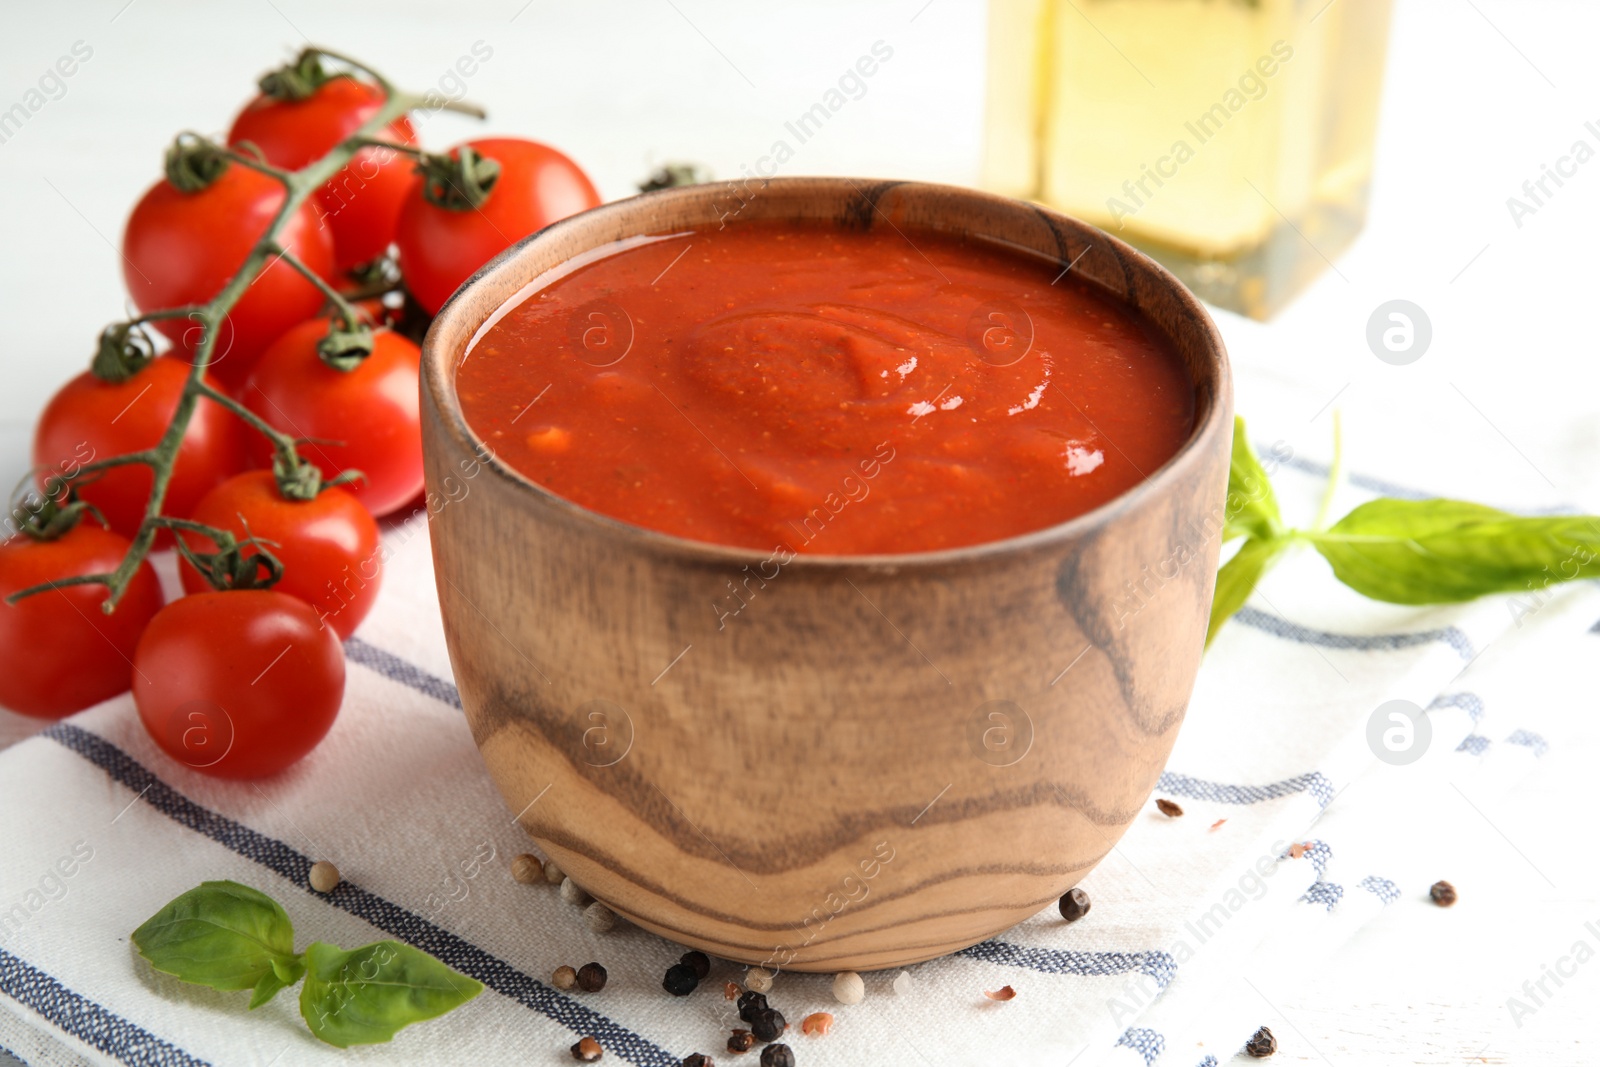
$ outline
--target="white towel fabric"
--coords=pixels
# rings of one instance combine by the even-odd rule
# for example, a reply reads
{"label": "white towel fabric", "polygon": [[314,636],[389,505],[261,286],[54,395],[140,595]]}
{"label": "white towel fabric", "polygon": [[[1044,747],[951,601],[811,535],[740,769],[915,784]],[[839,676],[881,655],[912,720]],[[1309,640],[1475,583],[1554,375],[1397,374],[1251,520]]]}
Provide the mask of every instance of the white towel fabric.
{"label": "white towel fabric", "polygon": [[[744,970],[721,960],[693,997],[668,997],[659,982],[682,948],[628,926],[597,936],[551,887],[518,885],[509,875],[512,856],[531,849],[485,773],[460,713],[439,624],[425,524],[414,520],[386,531],[393,553],[377,609],[350,643],[346,705],[326,742],[292,771],[261,784],[218,782],[174,763],[152,746],[125,696],[20,741],[36,724],[9,717],[0,736],[15,741],[0,757],[0,1044],[37,1067],[90,1063],[259,1065],[376,1062],[483,1065],[571,1062],[567,1046],[593,1033],[612,1062],[673,1066],[692,1051],[751,1065],[723,1050],[736,1013],[720,989]],[[1184,806],[1178,819],[1148,809],[1084,885],[1093,910],[1070,926],[1052,908],[981,946],[908,969],[909,989],[895,993],[892,972],[866,975],[867,1000],[852,1007],[834,1003],[828,976],[780,974],[770,998],[792,1024],[787,1040],[803,1067],[874,1062],[1192,1066],[1228,1061],[1258,1026],[1278,1021],[1272,1003],[1386,903],[1421,907],[1434,877],[1408,858],[1403,814],[1424,788],[1447,778],[1468,797],[1513,781],[1545,744],[1516,714],[1539,696],[1514,670],[1517,643],[1600,639],[1583,633],[1600,611],[1589,586],[1572,589],[1517,625],[1503,598],[1436,610],[1374,605],[1338,585],[1312,552],[1289,557],[1207,654],[1194,700],[1158,793]],[[402,1031],[392,1045],[344,1051],[317,1043],[299,1019],[293,992],[252,1013],[245,993],[219,994],[153,973],[131,948],[128,933],[169,899],[204,880],[226,878],[257,887],[285,904],[301,946],[314,938],[349,947],[390,936],[419,946],[489,986],[483,996],[448,1016]],[[1367,721],[1379,704],[1400,697],[1428,709],[1433,736],[1427,757],[1404,768],[1380,763],[1367,743]],[[611,978],[600,994],[556,991],[548,982],[553,968],[596,960]],[[1304,509],[1322,487],[1316,466],[1296,461],[1277,477],[1287,508]],[[306,888],[307,869],[318,858],[335,861],[346,881],[326,898]],[[812,1011],[832,1011],[837,1023],[827,1037],[802,1036],[798,1023]],[[1018,995],[1000,1004],[982,995],[1008,984]],[[1506,654],[1479,654],[1509,632]],[[51,873],[77,850],[70,879]]]}

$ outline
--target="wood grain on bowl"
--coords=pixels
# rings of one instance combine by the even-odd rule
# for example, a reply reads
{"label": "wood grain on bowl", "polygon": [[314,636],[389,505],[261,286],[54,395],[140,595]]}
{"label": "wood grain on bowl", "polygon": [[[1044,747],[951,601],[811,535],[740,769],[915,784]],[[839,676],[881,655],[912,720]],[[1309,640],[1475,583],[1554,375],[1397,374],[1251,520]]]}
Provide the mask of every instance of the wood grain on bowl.
{"label": "wood grain on bowl", "polygon": [[[977,943],[1050,905],[1107,854],[1149,797],[1177,734],[1199,664],[1217,561],[1231,427],[1231,385],[1222,341],[1204,311],[1174,279],[1141,255],[1089,226],[1020,202],[938,185],[781,178],[749,193],[735,217],[722,187],[687,187],[612,204],[550,227],[490,264],[443,309],[424,345],[424,440],[438,586],[453,667],[473,734],[510,810],[562,869],[593,895],[639,925],[724,958],[804,970],[878,969],[927,959]],[[1148,481],[1101,508],[1051,529],[969,548],[902,556],[801,556],[749,578],[772,553],[688,541],[611,520],[554,496],[496,460],[461,418],[453,373],[485,321],[541,274],[620,239],[755,218],[824,218],[841,226],[972,233],[1051,257],[1143,313],[1181,354],[1196,390],[1195,433]],[[733,581],[751,594],[735,618],[711,610]]]}

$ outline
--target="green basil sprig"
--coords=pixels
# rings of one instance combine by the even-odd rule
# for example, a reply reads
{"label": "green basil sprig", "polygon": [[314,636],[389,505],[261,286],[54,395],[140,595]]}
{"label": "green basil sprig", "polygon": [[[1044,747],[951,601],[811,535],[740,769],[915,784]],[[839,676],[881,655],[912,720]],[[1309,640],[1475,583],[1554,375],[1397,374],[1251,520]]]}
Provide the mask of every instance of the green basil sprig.
{"label": "green basil sprig", "polygon": [[303,954],[293,952],[293,926],[283,907],[262,892],[230,881],[207,881],[171,901],[132,933],[134,944],[155,969],[191,983],[222,990],[252,989],[251,1010],[304,977],[299,1010],[315,1036],[338,1047],[387,1042],[403,1027],[447,1013],[481,993],[482,984],[455,971],[423,951],[389,939],[347,952],[322,942],[312,942]]}
{"label": "green basil sprig", "polygon": [[[1338,580],[1371,599],[1406,605],[1456,603],[1495,593],[1541,593],[1550,585],[1581,578],[1600,577],[1600,516],[1523,517],[1474,503],[1446,499],[1406,500],[1383,497],[1358,506],[1329,528],[1319,520],[1310,531],[1284,526],[1267,475],[1250,447],[1243,418],[1236,418],[1223,539],[1246,538],[1239,550],[1219,571],[1206,642],[1208,646],[1221,626],[1242,607],[1263,576],[1290,545],[1307,542],[1329,562]],[[1338,438],[1336,433],[1336,457],[1324,509],[1339,475]]]}

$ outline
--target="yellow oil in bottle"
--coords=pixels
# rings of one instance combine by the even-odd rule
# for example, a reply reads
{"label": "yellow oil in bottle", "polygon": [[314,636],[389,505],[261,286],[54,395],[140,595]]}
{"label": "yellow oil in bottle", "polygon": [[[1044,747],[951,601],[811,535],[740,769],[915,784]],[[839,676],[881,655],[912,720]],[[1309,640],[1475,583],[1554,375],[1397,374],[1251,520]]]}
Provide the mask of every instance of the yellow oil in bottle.
{"label": "yellow oil in bottle", "polygon": [[1364,222],[1390,9],[1387,0],[990,0],[984,182],[997,193],[1036,199],[1105,228],[1159,258],[1206,300],[1258,318],[1267,318],[1329,265]]}

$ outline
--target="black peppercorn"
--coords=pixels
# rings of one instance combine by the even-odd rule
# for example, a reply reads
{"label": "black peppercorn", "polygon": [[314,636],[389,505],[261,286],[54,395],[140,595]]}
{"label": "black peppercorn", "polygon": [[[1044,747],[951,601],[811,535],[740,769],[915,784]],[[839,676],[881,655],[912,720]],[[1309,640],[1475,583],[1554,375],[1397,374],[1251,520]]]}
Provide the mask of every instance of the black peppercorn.
{"label": "black peppercorn", "polygon": [[584,992],[598,992],[605,987],[607,980],[607,970],[597,962],[590,962],[581,967],[577,973],[577,987]]}
{"label": "black peppercorn", "polygon": [[682,1059],[680,1067],[715,1067],[712,1058],[704,1054],[698,1053],[694,1053]]}
{"label": "black peppercorn", "polygon": [[755,1013],[749,1021],[754,1037],[763,1042],[772,1042],[782,1035],[787,1025],[784,1016],[778,1011],[769,1007]]}
{"label": "black peppercorn", "polygon": [[1068,922],[1074,922],[1080,919],[1090,911],[1091,905],[1090,899],[1085,891],[1079,888],[1074,888],[1061,897],[1058,905],[1061,916]]}
{"label": "black peppercorn", "polygon": [[760,1063],[761,1067],[795,1067],[795,1057],[789,1046],[780,1043],[767,1046],[761,1054]]}
{"label": "black peppercorn", "polygon": [[749,1031],[741,1029],[733,1029],[727,1043],[727,1050],[734,1053],[743,1053],[754,1047],[756,1040],[753,1034]]}
{"label": "black peppercorn", "polygon": [[707,977],[711,968],[710,958],[704,953],[699,951],[690,951],[683,954],[680,959],[681,963],[690,967],[694,972],[697,979],[702,980]]}
{"label": "black peppercorn", "polygon": [[666,991],[675,996],[687,996],[695,990],[699,981],[692,967],[686,964],[680,963],[667,968],[662,984]]}
{"label": "black peppercorn", "polygon": [[1431,886],[1429,892],[1431,900],[1440,907],[1450,907],[1457,901],[1457,893],[1455,887],[1447,881],[1441,880]]}
{"label": "black peppercorn", "polygon": [[1246,1053],[1253,1058],[1266,1058],[1272,1056],[1277,1050],[1277,1041],[1269,1028],[1263,1026],[1257,1030],[1245,1046]]}
{"label": "black peppercorn", "polygon": [[750,1024],[757,1012],[768,1008],[768,1002],[765,995],[754,991],[747,991],[738,997],[737,1006],[740,1019]]}

